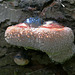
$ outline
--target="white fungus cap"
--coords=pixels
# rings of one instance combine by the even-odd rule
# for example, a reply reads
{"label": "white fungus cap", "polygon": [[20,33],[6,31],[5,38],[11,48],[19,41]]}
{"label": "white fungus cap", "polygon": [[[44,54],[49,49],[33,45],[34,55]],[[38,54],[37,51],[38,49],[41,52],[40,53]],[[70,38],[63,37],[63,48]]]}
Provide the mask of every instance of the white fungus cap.
{"label": "white fungus cap", "polygon": [[[27,47],[25,48],[31,47],[35,49],[38,49],[43,52],[46,52],[51,59],[57,62],[60,62],[61,63],[68,59],[72,56],[73,56],[74,52],[75,45],[73,43],[74,39],[74,35],[72,30],[70,29],[72,28],[67,27],[63,27],[58,25],[58,29],[57,27],[50,28],[51,26],[48,28],[49,24],[52,24],[51,20],[50,22],[48,21],[49,22],[45,22],[47,23],[41,26],[42,27],[35,28],[23,27],[19,27],[18,25],[8,27],[5,33],[5,40],[9,43],[13,45],[21,46],[23,47]],[[22,25],[24,26],[24,24]],[[43,27],[44,26],[46,27]]]}

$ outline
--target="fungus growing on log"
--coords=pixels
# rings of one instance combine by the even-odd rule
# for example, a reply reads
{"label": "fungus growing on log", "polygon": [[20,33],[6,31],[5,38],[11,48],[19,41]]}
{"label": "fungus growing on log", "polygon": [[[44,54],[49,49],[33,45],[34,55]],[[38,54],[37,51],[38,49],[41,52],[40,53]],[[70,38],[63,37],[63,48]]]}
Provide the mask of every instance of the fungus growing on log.
{"label": "fungus growing on log", "polygon": [[21,23],[17,25],[8,27],[6,31],[5,32],[5,40],[9,43],[13,45],[20,46],[27,48],[29,47],[34,48],[35,51],[36,49],[46,53],[49,57],[50,58],[55,61],[61,63],[65,61],[71,57],[72,55],[73,57],[75,47],[73,43],[74,39],[74,35],[72,29],[68,27],[61,26],[60,24],[56,23],[53,21],[48,21],[46,22],[40,26],[36,27],[30,26],[26,23]]}

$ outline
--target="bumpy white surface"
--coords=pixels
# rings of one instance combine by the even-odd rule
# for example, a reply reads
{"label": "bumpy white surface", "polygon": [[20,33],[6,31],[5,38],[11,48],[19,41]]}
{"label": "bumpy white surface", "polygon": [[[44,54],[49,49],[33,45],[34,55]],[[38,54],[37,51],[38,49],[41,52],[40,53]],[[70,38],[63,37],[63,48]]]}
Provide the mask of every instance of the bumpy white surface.
{"label": "bumpy white surface", "polygon": [[60,63],[70,58],[74,53],[74,48],[75,48],[73,43],[74,39],[74,35],[71,29],[72,28],[67,27],[61,28],[50,28],[52,29],[48,28],[41,28],[43,27],[37,28],[28,28],[30,27],[24,28],[16,26],[11,26],[9,27],[8,27],[5,33],[5,40],[9,43],[13,45],[21,46],[26,47],[32,47],[36,49],[38,49],[44,52],[46,52],[51,59],[57,62],[61,62]]}

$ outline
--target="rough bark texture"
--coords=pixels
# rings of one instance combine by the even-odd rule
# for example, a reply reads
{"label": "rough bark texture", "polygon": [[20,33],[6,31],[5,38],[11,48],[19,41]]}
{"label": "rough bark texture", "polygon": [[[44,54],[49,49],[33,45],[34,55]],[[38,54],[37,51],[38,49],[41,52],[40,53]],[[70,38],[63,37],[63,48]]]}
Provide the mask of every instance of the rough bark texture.
{"label": "rough bark texture", "polygon": [[[50,3],[50,0],[42,0],[44,1],[40,0],[0,0],[0,75],[75,75],[75,59],[74,61],[75,55],[73,57],[62,64],[60,64],[52,63],[48,56],[44,53],[37,51],[31,50],[33,51],[29,50],[28,49],[28,53],[31,57],[31,62],[26,66],[19,66],[15,64],[13,60],[15,55],[20,51],[24,49],[22,48],[20,48],[12,46],[5,41],[4,36],[5,31],[8,26],[17,24],[24,21],[27,18],[32,16],[39,15],[45,20],[55,20],[60,23],[64,25],[65,26],[71,27],[73,30],[75,35],[75,0],[62,0],[62,2],[65,6],[66,7],[62,7],[60,3],[59,3],[59,0],[57,0],[58,2],[58,3],[57,3],[53,6],[44,6],[48,4],[50,5],[52,1]],[[40,13],[37,12],[41,12],[41,10],[43,14],[45,13],[45,15],[41,16]],[[33,10],[28,8],[31,6],[33,8],[37,8]],[[42,10],[42,8],[44,8],[43,11]],[[34,14],[35,13],[37,14]]]}

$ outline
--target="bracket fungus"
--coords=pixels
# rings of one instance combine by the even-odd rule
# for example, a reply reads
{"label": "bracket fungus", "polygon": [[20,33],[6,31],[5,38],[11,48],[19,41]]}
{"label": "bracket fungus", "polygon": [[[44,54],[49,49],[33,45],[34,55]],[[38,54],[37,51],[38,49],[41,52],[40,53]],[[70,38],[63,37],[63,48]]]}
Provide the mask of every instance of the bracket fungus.
{"label": "bracket fungus", "polygon": [[75,46],[73,42],[74,40],[74,36],[73,32],[71,28],[62,26],[59,24],[53,21],[48,21],[46,22],[40,26],[36,27],[30,26],[26,23],[21,23],[14,26],[11,26],[6,29],[5,34],[5,40],[9,43],[13,45],[20,46],[27,48],[30,47],[35,49],[33,50],[39,49],[41,51],[46,53],[47,55],[48,53],[49,58],[50,58],[54,61],[61,63],[65,61],[71,57],[73,56],[75,48]]}

